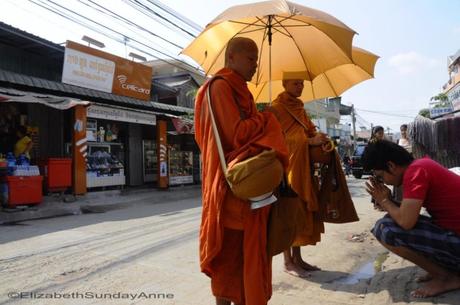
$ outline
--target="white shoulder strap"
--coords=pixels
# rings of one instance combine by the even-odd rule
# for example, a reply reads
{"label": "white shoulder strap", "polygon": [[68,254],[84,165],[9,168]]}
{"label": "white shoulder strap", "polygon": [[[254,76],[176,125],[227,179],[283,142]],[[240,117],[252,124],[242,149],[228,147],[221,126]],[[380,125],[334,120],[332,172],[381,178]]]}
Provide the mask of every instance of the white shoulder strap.
{"label": "white shoulder strap", "polygon": [[217,127],[215,119],[212,108],[210,89],[212,82],[217,78],[212,78],[214,79],[211,79],[208,85],[206,92],[206,97],[211,118],[213,130],[216,142],[220,160],[221,165],[224,173],[226,173],[227,169],[227,165],[225,161],[225,158],[221,141],[219,133]]}

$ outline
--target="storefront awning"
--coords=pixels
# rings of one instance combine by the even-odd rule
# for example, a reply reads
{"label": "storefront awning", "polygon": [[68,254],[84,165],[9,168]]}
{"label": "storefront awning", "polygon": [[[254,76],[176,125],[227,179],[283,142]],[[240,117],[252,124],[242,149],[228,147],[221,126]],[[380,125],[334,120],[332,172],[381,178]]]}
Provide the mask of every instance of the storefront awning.
{"label": "storefront awning", "polygon": [[84,101],[74,98],[60,96],[56,96],[48,94],[44,94],[19,90],[16,89],[0,87],[0,102],[9,102],[32,103],[37,103],[60,110],[64,110],[69,109],[75,106],[80,105],[86,106],[90,105],[90,101]]}

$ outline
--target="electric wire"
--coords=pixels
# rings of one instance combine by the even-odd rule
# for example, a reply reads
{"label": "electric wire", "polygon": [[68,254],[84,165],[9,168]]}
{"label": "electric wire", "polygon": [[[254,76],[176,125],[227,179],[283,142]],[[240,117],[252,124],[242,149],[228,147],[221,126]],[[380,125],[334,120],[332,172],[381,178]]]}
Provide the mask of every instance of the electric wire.
{"label": "electric wire", "polygon": [[[99,26],[117,34],[124,38],[126,37],[130,40],[135,42],[140,45],[152,50],[157,53],[172,59],[186,66],[177,65],[158,56],[136,47],[130,44],[129,46],[138,51],[142,52],[162,61],[166,63],[194,73],[201,73],[201,70],[189,64],[159,50],[158,50],[139,41],[123,34],[104,25],[80,14],[70,9],[64,7],[50,0],[44,0],[51,3],[57,6],[93,23]],[[66,19],[79,24],[94,31],[103,35],[105,35],[111,39],[123,44],[126,42],[115,36],[111,35],[106,32],[102,31],[98,28],[92,27],[86,23],[74,17],[64,13],[56,8],[49,5],[45,7],[46,3],[41,0],[37,0],[41,3],[38,3],[33,0],[28,0],[31,2],[56,14],[57,14]]]}
{"label": "electric wire", "polygon": [[113,18],[120,20],[149,34],[159,39],[172,45],[177,48],[181,49],[185,48],[184,47],[173,42],[160,36],[161,35],[156,34],[141,26],[118,14],[98,4],[91,0],[86,0],[101,9],[99,9],[86,3],[81,0],[77,0],[81,3],[95,10]]}
{"label": "electric wire", "polygon": [[202,32],[203,28],[202,27],[186,17],[182,15],[168,6],[161,2],[156,0],[148,0],[148,1],[162,10],[173,16],[191,28],[199,33]]}
{"label": "electric wire", "polygon": [[172,22],[163,16],[159,14],[149,7],[137,0],[122,0],[126,3],[148,17],[153,19],[168,27],[172,27],[180,30],[181,32],[186,34],[192,37],[192,38],[196,38],[197,35],[196,35]]}
{"label": "electric wire", "polygon": [[382,115],[398,117],[409,118],[413,118],[416,116],[402,115],[398,114],[390,113],[385,112],[377,111],[362,109],[357,108],[357,110],[364,112],[366,112],[378,114]]}

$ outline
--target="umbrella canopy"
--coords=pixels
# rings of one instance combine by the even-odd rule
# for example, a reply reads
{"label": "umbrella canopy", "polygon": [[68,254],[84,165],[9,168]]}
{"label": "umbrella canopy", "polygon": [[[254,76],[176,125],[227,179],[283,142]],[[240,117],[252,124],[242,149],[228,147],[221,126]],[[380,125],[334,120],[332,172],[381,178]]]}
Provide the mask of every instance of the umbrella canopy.
{"label": "umbrella canopy", "polygon": [[274,0],[235,6],[228,9],[214,19],[192,43],[181,52],[191,57],[205,70],[206,74],[214,74],[224,66],[225,49],[229,40],[235,37],[246,37],[255,41],[259,49],[259,64],[257,72],[251,82],[255,84],[260,84],[273,79],[281,79],[284,71],[307,71],[308,80],[312,80],[326,71],[338,66],[349,63],[352,56],[352,40],[355,32],[340,21],[332,16],[320,11],[282,0]]}
{"label": "umbrella canopy", "polygon": [[[312,81],[307,79],[304,83],[304,89],[301,97],[299,97],[302,101],[307,102],[322,98],[339,96],[345,91],[357,84],[363,81],[373,78],[375,65],[379,57],[378,56],[358,47],[353,47],[352,52],[352,59],[347,63],[330,69],[316,76]],[[268,82],[257,85],[253,84],[248,85],[249,89],[252,93],[256,102],[262,102],[267,103],[271,102]],[[281,80],[277,80],[271,82],[271,91],[274,96],[284,91]],[[302,78],[307,78],[309,74],[298,71]]]}

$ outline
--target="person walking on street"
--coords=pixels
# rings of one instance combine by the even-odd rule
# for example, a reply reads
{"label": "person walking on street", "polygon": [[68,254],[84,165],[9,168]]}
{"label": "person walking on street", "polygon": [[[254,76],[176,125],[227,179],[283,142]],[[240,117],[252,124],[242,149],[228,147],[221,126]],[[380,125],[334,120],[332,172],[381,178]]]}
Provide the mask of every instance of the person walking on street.
{"label": "person walking on street", "polygon": [[238,304],[259,305],[266,305],[272,294],[271,277],[271,258],[267,254],[267,223],[271,205],[252,210],[248,201],[237,198],[230,189],[225,179],[220,161],[207,102],[206,91],[209,85],[213,111],[219,132],[227,164],[236,158],[243,155],[249,157],[256,155],[264,150],[274,149],[281,163],[286,167],[288,163],[286,146],[280,125],[273,114],[268,112],[258,112],[246,82],[251,80],[256,71],[258,59],[258,48],[254,41],[242,37],[230,39],[225,52],[225,67],[216,73],[218,79],[207,81],[200,89],[197,95],[195,107],[195,138],[201,151],[203,163],[202,196],[203,205],[200,232],[200,266],[202,271],[211,278],[211,289],[218,305]]}
{"label": "person walking on street", "polygon": [[342,161],[344,165],[345,169],[345,173],[347,177],[352,173],[351,170],[351,160],[349,156],[345,153],[343,158]]}
{"label": "person walking on street", "polygon": [[[365,168],[374,171],[374,176],[366,185],[367,192],[374,198],[378,207],[387,213],[384,217],[376,222],[372,232],[382,245],[394,253],[424,269],[428,273],[417,280],[427,282],[424,286],[412,291],[412,297],[431,297],[453,290],[460,289],[460,177],[427,157],[415,160],[407,150],[393,142],[381,140],[367,146],[363,155],[363,164]],[[384,185],[403,186],[403,196],[400,204],[392,199],[390,189]],[[419,215],[423,206],[430,216]]]}

